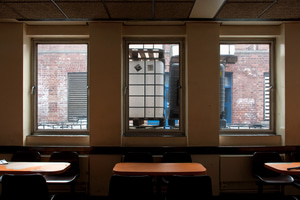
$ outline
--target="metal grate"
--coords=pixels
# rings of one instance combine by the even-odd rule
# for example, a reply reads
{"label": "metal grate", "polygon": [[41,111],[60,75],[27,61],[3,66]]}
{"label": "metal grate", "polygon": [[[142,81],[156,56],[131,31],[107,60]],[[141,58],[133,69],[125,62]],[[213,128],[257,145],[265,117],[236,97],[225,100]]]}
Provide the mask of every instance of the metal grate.
{"label": "metal grate", "polygon": [[264,73],[264,120],[270,120],[270,80],[269,73]]}
{"label": "metal grate", "polygon": [[76,122],[80,120],[86,120],[87,118],[87,73],[85,72],[77,72],[73,73],[68,73],[68,121],[71,122]]}

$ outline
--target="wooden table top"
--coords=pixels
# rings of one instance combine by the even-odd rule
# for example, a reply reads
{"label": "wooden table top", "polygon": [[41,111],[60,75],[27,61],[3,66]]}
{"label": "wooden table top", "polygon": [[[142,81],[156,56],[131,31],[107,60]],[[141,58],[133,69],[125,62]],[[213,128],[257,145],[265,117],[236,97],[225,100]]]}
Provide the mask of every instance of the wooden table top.
{"label": "wooden table top", "polygon": [[66,162],[8,162],[8,164],[3,165],[2,163],[0,166],[0,174],[7,174],[11,173],[16,174],[31,174],[35,173],[48,174],[59,174],[64,172],[70,167],[70,163]]}
{"label": "wooden table top", "polygon": [[125,162],[121,163],[118,163],[114,166],[113,171],[114,174],[125,175],[146,175],[159,176],[180,175],[202,175],[206,174],[207,170],[206,169],[202,164],[198,163],[136,163]]}
{"label": "wooden table top", "polygon": [[[276,162],[272,163],[264,163],[265,167],[276,172],[285,174],[294,175],[300,175],[300,162]],[[297,169],[292,169],[288,170],[288,168],[294,167],[298,167],[299,165],[299,168]]]}

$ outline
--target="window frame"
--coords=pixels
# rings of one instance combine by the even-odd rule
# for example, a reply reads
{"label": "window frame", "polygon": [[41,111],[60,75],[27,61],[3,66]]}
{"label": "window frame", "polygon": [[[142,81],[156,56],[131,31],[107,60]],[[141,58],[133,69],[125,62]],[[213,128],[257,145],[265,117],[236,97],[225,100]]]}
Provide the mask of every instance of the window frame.
{"label": "window frame", "polygon": [[[275,52],[276,39],[274,38],[223,38],[221,39],[220,40],[219,47],[223,44],[268,44],[270,45],[269,54],[269,75],[270,83],[269,81],[270,87],[270,112],[269,129],[221,129],[219,126],[219,134],[222,135],[230,135],[232,134],[236,135],[240,134],[245,135],[275,135],[276,133],[276,123],[275,125],[276,119],[275,120],[276,114],[276,80],[275,59],[276,61]],[[262,89],[265,90],[265,87]]]}
{"label": "window frame", "polygon": [[[31,111],[31,120],[31,129],[32,135],[59,135],[57,136],[66,135],[89,135],[89,127],[90,129],[89,120],[89,103],[90,105],[89,96],[89,44],[88,40],[76,39],[43,39],[33,38],[31,42],[32,48],[32,57],[31,61],[33,66],[31,72]],[[37,68],[37,61],[38,55],[37,57],[38,50],[37,45],[39,44],[86,44],[87,46],[87,102],[87,129],[51,129],[38,129],[37,120],[38,116],[37,101],[38,103],[37,90],[37,79],[38,75]]]}
{"label": "window frame", "polygon": [[[124,68],[123,72],[124,76],[123,81],[124,86],[123,89],[123,99],[124,103],[123,110],[123,136],[148,137],[178,137],[185,136],[185,86],[186,88],[185,79],[185,68],[184,64],[185,56],[184,42],[185,44],[184,38],[174,38],[170,39],[164,38],[124,38],[123,45],[124,43]],[[179,44],[179,78],[180,86],[179,99],[180,103],[179,108],[179,118],[180,122],[179,129],[129,129],[129,94],[128,90],[129,84],[129,44],[134,44],[132,43],[139,44]]]}

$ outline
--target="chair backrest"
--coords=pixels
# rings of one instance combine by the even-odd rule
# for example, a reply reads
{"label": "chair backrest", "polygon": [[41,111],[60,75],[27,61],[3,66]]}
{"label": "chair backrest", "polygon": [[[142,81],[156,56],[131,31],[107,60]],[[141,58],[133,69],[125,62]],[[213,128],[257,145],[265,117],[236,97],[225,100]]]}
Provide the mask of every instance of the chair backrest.
{"label": "chair backrest", "polygon": [[12,156],[11,161],[24,162],[37,162],[41,161],[41,156],[39,152],[37,151],[19,151],[15,152]]}
{"label": "chair backrest", "polygon": [[152,177],[148,176],[133,176],[117,175],[113,175],[110,180],[109,191],[109,200],[118,200],[122,199],[139,200],[143,199],[144,200],[153,200],[153,190]]}
{"label": "chair backrest", "polygon": [[279,153],[275,152],[256,152],[253,154],[252,163],[252,172],[255,177],[255,175],[266,176],[273,176],[278,175],[278,173],[274,172],[273,171],[266,168],[265,169],[264,163],[269,162],[282,162],[282,159]]}
{"label": "chair backrest", "polygon": [[71,165],[69,169],[63,174],[78,174],[78,177],[80,172],[79,161],[79,156],[77,152],[67,151],[62,151],[60,152],[53,152],[50,157],[49,161],[52,162],[67,162],[71,163]]}
{"label": "chair backrest", "polygon": [[206,200],[212,199],[213,196],[212,191],[212,185],[210,176],[206,175],[200,176],[191,176],[177,175],[173,175],[175,176],[170,176],[167,191],[167,200],[181,200],[185,199],[190,200],[197,200],[201,199]]}
{"label": "chair backrest", "polygon": [[165,152],[163,155],[162,162],[167,163],[179,163],[192,162],[192,160],[191,155],[187,152]]}
{"label": "chair backrest", "polygon": [[15,175],[9,174],[7,174],[2,176],[2,190],[1,199],[4,200],[16,200],[20,199],[25,200],[49,200],[50,197],[48,192],[48,188],[45,180],[43,176],[39,174],[13,174]]}
{"label": "chair backrest", "polygon": [[138,162],[151,163],[153,162],[153,158],[151,153],[149,152],[126,152],[124,156],[124,160],[122,161],[127,162]]}
{"label": "chair backrest", "polygon": [[292,152],[291,155],[291,161],[294,162],[300,162],[300,152]]}

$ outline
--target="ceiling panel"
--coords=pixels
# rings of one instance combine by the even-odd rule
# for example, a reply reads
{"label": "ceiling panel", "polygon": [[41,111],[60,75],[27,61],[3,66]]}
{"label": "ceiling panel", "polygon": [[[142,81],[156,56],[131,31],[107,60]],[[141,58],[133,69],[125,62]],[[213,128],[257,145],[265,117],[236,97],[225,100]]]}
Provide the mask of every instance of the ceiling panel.
{"label": "ceiling panel", "polygon": [[258,16],[271,4],[267,2],[265,3],[227,3],[225,4],[217,15],[216,18],[219,19],[232,19],[236,18],[241,19],[254,19],[258,17]]}
{"label": "ceiling panel", "polygon": [[78,2],[80,3],[65,2],[59,3],[61,2],[57,2],[57,4],[69,18],[74,18],[93,19],[108,19],[109,17],[103,5],[100,1],[91,1],[89,2]]}
{"label": "ceiling panel", "polygon": [[1,0],[1,2],[8,3],[29,3],[29,2],[33,3],[34,1],[37,2],[51,2],[51,0],[37,0],[39,1],[35,0]]}
{"label": "ceiling panel", "polygon": [[174,19],[184,19],[188,18],[191,12],[194,3],[189,1],[185,2],[159,2],[159,1],[155,3],[155,18],[160,19],[168,19],[172,17]]}
{"label": "ceiling panel", "polygon": [[267,3],[271,3],[275,1],[273,0],[228,0],[225,2],[230,3],[263,3],[261,2]]}
{"label": "ceiling panel", "polygon": [[96,20],[111,20],[138,21],[156,20],[165,21],[211,20],[222,21],[266,21],[270,20],[275,21],[292,20],[300,21],[300,0],[0,0],[0,21],[19,19],[23,21],[60,21],[64,20],[69,21],[87,20],[91,21]]}
{"label": "ceiling panel", "polygon": [[225,0],[215,0],[213,1],[209,0],[196,0],[191,13],[190,16],[190,18],[213,18],[222,6],[224,4]]}
{"label": "ceiling panel", "polygon": [[107,7],[110,15],[112,19],[151,19],[152,17],[152,1],[142,1],[132,2],[134,1],[128,2],[124,1],[120,2],[109,1],[105,3]]}
{"label": "ceiling panel", "polygon": [[21,18],[28,19],[57,19],[66,18],[52,2],[42,2],[38,1],[40,2],[28,3],[5,3],[6,5],[18,13],[22,16],[24,16]]}
{"label": "ceiling panel", "polygon": [[6,4],[0,3],[0,19],[15,19],[22,18],[22,16],[15,12],[14,11],[13,9],[9,8]]}
{"label": "ceiling panel", "polygon": [[300,1],[298,0],[280,0],[282,1],[278,1],[267,10],[261,17],[261,18],[278,19],[299,19],[300,17]]}

